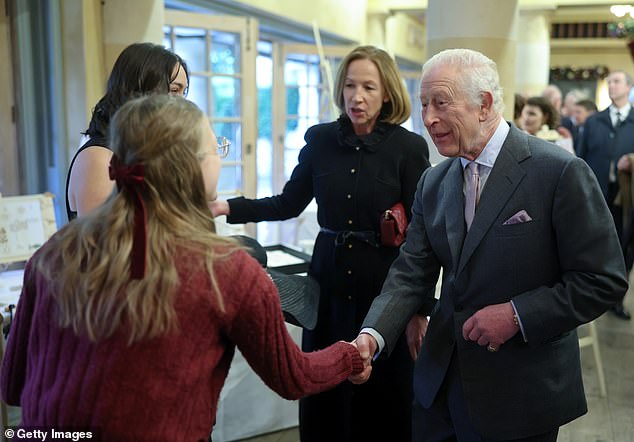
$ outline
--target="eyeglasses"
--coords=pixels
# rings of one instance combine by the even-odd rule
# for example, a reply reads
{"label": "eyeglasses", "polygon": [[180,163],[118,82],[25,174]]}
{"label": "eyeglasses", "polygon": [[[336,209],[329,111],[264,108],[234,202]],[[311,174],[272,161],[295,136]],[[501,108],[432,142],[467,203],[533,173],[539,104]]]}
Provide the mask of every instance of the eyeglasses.
{"label": "eyeglasses", "polygon": [[220,136],[221,137],[217,137],[217,142],[218,146],[217,150],[219,158],[226,158],[229,152],[229,147],[231,143],[226,137]]}

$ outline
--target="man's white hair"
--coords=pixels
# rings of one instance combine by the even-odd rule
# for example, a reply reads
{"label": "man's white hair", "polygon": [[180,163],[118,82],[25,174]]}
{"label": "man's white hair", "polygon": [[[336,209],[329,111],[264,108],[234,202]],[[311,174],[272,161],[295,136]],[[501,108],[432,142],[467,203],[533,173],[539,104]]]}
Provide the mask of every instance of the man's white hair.
{"label": "man's white hair", "polygon": [[485,92],[491,92],[493,99],[493,109],[496,113],[501,115],[504,109],[503,92],[499,79],[496,63],[492,60],[481,53],[474,50],[466,49],[451,49],[445,50],[436,54],[432,57],[423,65],[422,76],[432,69],[439,66],[451,66],[455,68],[458,73],[457,80],[468,100],[472,105],[479,106],[482,102],[482,94]]}

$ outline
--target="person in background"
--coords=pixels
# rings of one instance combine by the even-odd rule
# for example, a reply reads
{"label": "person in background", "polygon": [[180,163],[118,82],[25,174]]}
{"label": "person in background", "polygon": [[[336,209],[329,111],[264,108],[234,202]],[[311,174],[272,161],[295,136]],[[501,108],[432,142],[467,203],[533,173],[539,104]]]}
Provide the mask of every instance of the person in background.
{"label": "person in background", "polygon": [[559,126],[559,115],[547,99],[543,97],[531,97],[526,100],[522,113],[521,121],[523,130],[531,135],[551,141],[569,152],[574,154],[573,142],[572,137],[566,129]]}
{"label": "person in background", "polygon": [[[212,204],[212,212],[217,215],[227,214],[228,223],[238,223],[283,220],[298,216],[314,197],[318,207],[317,217],[321,229],[316,240],[309,273],[320,283],[321,290],[318,321],[314,330],[303,332],[303,350],[310,351],[320,349],[340,340],[353,340],[373,299],[380,290],[391,263],[398,254],[398,247],[380,244],[380,217],[396,203],[402,203],[409,219],[416,184],[422,172],[429,166],[427,145],[423,138],[398,126],[409,118],[411,105],[394,61],[385,51],[372,46],[360,46],[350,52],[341,62],[334,88],[334,99],[342,113],[339,120],[310,128],[305,135],[306,144],[299,154],[299,162],[280,195],[256,200],[237,198]],[[391,359],[375,363],[373,381],[360,387],[344,384],[326,393],[303,399],[300,403],[300,432],[302,442],[375,441],[410,442],[413,360],[417,355],[426,325],[425,316],[415,316],[410,323],[407,336],[400,337]],[[368,420],[376,425],[367,426]]]}
{"label": "person in background", "polygon": [[514,96],[514,116],[513,120],[516,127],[521,128],[523,127],[522,118],[522,111],[526,103],[526,99],[523,95],[515,93]]}
{"label": "person in background", "polygon": [[559,87],[553,84],[548,84],[544,89],[541,96],[550,102],[552,106],[559,117],[562,107],[562,93]]}
{"label": "person in background", "polygon": [[555,109],[547,99],[542,97],[529,97],[525,102],[522,112],[522,124],[521,129],[531,135],[536,136],[539,131],[542,130],[543,126],[547,126],[546,129],[556,129],[559,125],[559,115]]}
{"label": "person in background", "polygon": [[99,207],[65,226],[37,251],[27,265],[21,295],[0,374],[0,391],[5,402],[21,407],[21,426],[28,428],[70,428],[94,432],[97,439],[107,441],[181,441],[208,440],[219,398],[236,346],[267,385],[283,397],[293,399],[327,390],[364,368],[355,346],[341,341],[317,353],[302,353],[286,330],[275,286],[259,263],[233,240],[212,233],[213,219],[209,216],[208,201],[214,200],[220,168],[219,147],[204,112],[185,99],[164,94],[132,99],[121,107],[110,121],[109,144],[114,152],[108,170],[118,189]]}
{"label": "person in background", "polygon": [[584,125],[586,121],[590,116],[595,114],[598,110],[595,102],[589,99],[582,99],[576,103],[573,109],[573,113],[576,125],[580,128]]}
{"label": "person in background", "polygon": [[[619,168],[625,170],[628,164],[627,154],[634,153],[634,114],[629,100],[629,96],[632,86],[632,77],[626,72],[617,70],[610,73],[607,78],[608,92],[611,102],[610,106],[604,110],[595,114],[586,120],[582,137],[579,146],[579,156],[586,161],[595,174],[612,215],[618,233],[622,237],[623,229],[623,218],[622,207],[614,203],[619,190],[619,186],[617,177]],[[617,304],[611,310],[614,315],[620,319],[631,320],[631,314],[621,304]]]}
{"label": "person in background", "polygon": [[575,125],[575,130],[573,133],[574,142],[575,152],[578,153],[580,141],[583,134],[585,121],[589,117],[597,112],[598,110],[595,102],[589,99],[583,99],[576,103],[573,109],[573,113]]}
{"label": "person in background", "polygon": [[588,95],[583,91],[579,89],[572,89],[566,93],[564,98],[562,107],[560,112],[562,119],[567,118],[571,120],[573,124],[576,124],[575,110],[576,104],[580,101],[589,99]]}
{"label": "person in background", "polygon": [[[559,427],[587,412],[576,327],[599,316],[622,297],[627,289],[623,259],[609,212],[591,170],[584,161],[523,132],[503,120],[503,94],[495,63],[477,51],[453,48],[434,55],[424,64],[420,91],[424,123],[440,153],[449,159],[425,171],[418,185],[407,238],[389,272],[380,296],[375,299],[356,342],[366,360],[389,355],[411,316],[424,311],[432,316],[415,368],[413,430],[414,442],[445,441],[487,441],[556,442]],[[434,292],[442,268],[441,298],[434,304]],[[370,371],[350,379],[362,383]],[[366,422],[371,428],[379,425],[374,421]]]}
{"label": "person in background", "polygon": [[577,131],[578,125],[575,116],[575,107],[577,102],[588,98],[588,95],[580,89],[572,89],[565,94],[562,107],[560,111],[560,116],[561,118],[560,125],[566,128],[571,133],[573,140],[573,145],[578,145],[578,135]]}
{"label": "person in background", "polygon": [[83,216],[102,204],[112,192],[115,183],[108,177],[108,165],[112,154],[107,137],[110,121],[115,112],[129,99],[149,93],[161,93],[185,96],[189,86],[189,76],[186,64],[178,55],[161,46],[150,43],[135,43],[125,48],[116,60],[108,80],[106,93],[95,106],[88,128],[85,133],[89,138],[76,152],[70,164],[66,184],[66,208],[69,221],[79,216]]}

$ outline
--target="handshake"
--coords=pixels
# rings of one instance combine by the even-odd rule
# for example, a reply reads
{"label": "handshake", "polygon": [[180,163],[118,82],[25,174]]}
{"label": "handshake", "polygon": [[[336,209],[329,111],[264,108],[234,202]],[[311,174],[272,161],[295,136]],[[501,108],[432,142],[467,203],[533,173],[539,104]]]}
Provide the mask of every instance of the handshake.
{"label": "handshake", "polygon": [[[363,363],[364,368],[362,372],[349,376],[348,380],[354,384],[360,384],[364,383],[369,379],[372,368],[371,364],[378,348],[377,340],[371,335],[367,333],[360,333],[355,340],[350,343],[358,350]],[[428,324],[428,320],[426,316],[417,314],[412,317],[407,326],[405,333],[410,354],[413,360],[416,360],[426,333]]]}
{"label": "handshake", "polygon": [[366,333],[361,333],[355,340],[350,343],[352,345],[359,351],[360,356],[363,361],[363,371],[359,373],[350,375],[347,379],[354,384],[360,384],[364,383],[369,379],[372,369],[371,363],[378,346],[374,337]]}

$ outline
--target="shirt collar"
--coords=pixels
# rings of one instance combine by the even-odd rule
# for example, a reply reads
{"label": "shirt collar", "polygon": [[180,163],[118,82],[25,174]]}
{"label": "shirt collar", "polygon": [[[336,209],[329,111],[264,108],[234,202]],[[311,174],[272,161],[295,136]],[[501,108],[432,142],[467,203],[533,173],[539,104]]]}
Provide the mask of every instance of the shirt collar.
{"label": "shirt collar", "polygon": [[616,117],[616,113],[617,111],[620,113],[621,119],[625,119],[629,114],[631,107],[631,105],[628,101],[623,107],[619,108],[618,108],[613,104],[610,105],[610,113],[611,117]]}
{"label": "shirt collar", "polygon": [[[496,130],[487,143],[485,147],[475,161],[477,164],[492,168],[501,150],[503,144],[510,130],[510,127],[502,117]],[[464,169],[470,162],[470,161],[464,158],[460,157],[461,163]]]}

